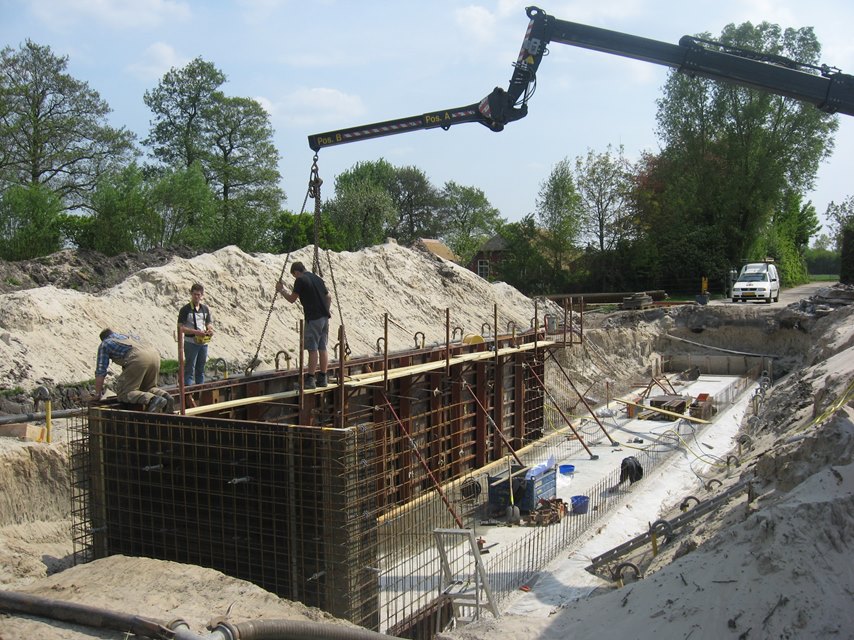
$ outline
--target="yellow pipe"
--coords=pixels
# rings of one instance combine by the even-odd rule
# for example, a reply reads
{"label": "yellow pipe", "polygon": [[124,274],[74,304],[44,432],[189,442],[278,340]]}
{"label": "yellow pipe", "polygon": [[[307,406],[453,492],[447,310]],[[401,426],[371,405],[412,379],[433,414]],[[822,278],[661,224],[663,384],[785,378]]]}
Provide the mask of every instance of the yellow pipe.
{"label": "yellow pipe", "polygon": [[52,408],[52,401],[49,399],[45,401],[46,427],[46,442],[51,444],[52,440],[52,420],[51,416]]}

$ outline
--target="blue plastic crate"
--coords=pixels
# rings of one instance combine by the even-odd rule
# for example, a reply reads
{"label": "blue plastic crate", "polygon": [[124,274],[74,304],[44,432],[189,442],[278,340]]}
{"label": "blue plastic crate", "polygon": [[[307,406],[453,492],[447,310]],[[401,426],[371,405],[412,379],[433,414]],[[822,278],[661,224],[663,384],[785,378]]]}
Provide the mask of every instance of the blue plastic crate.
{"label": "blue plastic crate", "polygon": [[[513,471],[514,500],[520,511],[530,512],[535,510],[540,499],[548,499],[556,497],[556,468],[548,469],[531,479],[525,480],[524,473],[517,473],[517,471],[528,469],[514,464]],[[489,502],[493,509],[506,509],[510,504],[510,497],[507,478],[509,474],[505,473],[497,476],[489,476]]]}

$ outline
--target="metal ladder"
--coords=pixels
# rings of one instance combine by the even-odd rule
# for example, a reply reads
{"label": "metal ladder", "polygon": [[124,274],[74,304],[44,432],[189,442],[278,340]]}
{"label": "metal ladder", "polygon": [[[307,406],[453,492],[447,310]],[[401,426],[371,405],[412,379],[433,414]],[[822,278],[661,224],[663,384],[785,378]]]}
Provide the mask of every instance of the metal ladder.
{"label": "metal ladder", "polygon": [[[497,619],[500,615],[491,591],[473,529],[435,529],[434,534],[441,560],[441,578],[439,586],[439,598],[451,602],[454,626],[459,626],[479,619],[481,610],[486,609]],[[464,547],[452,560],[449,556],[449,549],[455,549],[460,547]],[[437,629],[440,625],[442,606],[437,611]],[[464,550],[467,541],[470,549]],[[469,553],[473,559],[473,571]]]}

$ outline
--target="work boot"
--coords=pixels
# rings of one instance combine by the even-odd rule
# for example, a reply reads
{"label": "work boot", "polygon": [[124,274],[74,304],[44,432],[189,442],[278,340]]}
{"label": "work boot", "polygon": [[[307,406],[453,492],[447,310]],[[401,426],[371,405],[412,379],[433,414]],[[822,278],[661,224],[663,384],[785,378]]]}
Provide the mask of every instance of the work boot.
{"label": "work boot", "polygon": [[306,374],[304,381],[304,389],[315,389],[316,385],[315,376],[310,374]]}
{"label": "work boot", "polygon": [[328,383],[327,379],[327,375],[325,372],[321,373],[319,372],[316,376],[316,386],[319,388],[326,387]]}
{"label": "work boot", "polygon": [[157,413],[161,413],[167,404],[167,400],[160,396],[154,396],[149,402],[146,408],[146,412]]}

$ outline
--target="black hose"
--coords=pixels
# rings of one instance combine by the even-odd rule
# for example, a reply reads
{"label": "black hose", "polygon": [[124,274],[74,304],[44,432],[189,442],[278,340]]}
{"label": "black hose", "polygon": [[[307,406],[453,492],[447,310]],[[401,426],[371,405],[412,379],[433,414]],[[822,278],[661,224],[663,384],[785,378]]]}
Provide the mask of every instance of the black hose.
{"label": "black hose", "polygon": [[232,638],[240,640],[399,640],[394,637],[359,627],[294,620],[258,620],[235,623],[221,623],[210,634],[197,635],[189,631],[185,621],[177,620],[168,625],[158,621],[81,604],[51,599],[31,594],[0,590],[0,610],[73,623],[91,628],[108,629],[147,638],[174,638],[200,640],[208,638]]}
{"label": "black hose", "polygon": [[238,640],[385,640],[396,640],[393,636],[386,635],[363,628],[317,622],[286,620],[256,620],[232,624],[237,633]]}
{"label": "black hose", "polygon": [[84,626],[118,631],[124,633],[132,633],[139,636],[151,638],[168,638],[169,631],[162,623],[137,616],[112,611],[75,603],[56,600],[19,592],[0,591],[0,610],[28,614],[78,624]]}

